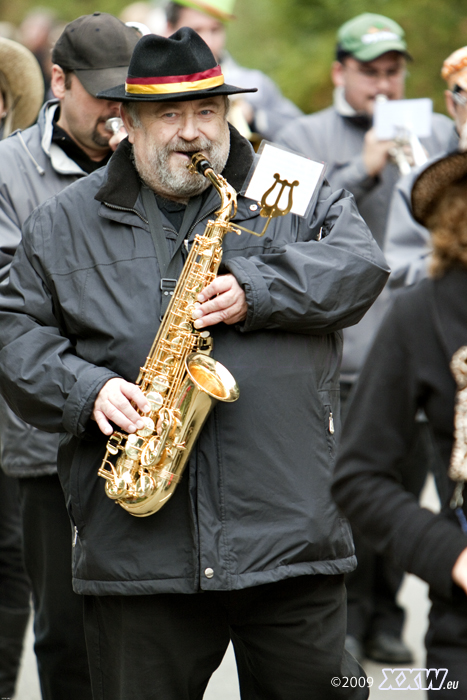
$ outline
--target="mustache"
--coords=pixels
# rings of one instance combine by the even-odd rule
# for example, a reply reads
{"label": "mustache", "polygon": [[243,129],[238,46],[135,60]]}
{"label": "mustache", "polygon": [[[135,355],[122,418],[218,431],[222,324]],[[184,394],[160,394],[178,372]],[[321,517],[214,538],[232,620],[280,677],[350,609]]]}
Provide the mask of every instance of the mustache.
{"label": "mustache", "polygon": [[201,150],[206,150],[211,148],[212,144],[211,140],[204,138],[199,138],[193,141],[189,142],[182,139],[177,139],[174,143],[169,144],[167,148],[169,152],[173,152],[194,153]]}

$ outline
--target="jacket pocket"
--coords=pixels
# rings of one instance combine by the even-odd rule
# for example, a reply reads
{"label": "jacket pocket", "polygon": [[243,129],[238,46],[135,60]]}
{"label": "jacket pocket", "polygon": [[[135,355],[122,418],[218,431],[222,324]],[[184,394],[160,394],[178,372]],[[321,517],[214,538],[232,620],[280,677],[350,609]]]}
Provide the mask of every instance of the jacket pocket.
{"label": "jacket pocket", "polygon": [[340,425],[339,392],[336,388],[335,390],[320,390],[319,394],[321,402],[322,418],[322,424],[326,440],[331,458],[334,459],[338,442],[338,437],[340,433]]}

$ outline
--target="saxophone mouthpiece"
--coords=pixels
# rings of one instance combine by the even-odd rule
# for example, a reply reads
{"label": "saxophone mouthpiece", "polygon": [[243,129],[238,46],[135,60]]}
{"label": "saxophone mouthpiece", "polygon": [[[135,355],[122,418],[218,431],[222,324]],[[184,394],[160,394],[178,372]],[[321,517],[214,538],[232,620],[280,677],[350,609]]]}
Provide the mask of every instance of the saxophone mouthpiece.
{"label": "saxophone mouthpiece", "polygon": [[212,166],[203,154],[198,152],[193,155],[191,159],[191,163],[187,166],[189,170],[193,174],[197,172],[204,176],[206,171],[210,168],[212,171]]}

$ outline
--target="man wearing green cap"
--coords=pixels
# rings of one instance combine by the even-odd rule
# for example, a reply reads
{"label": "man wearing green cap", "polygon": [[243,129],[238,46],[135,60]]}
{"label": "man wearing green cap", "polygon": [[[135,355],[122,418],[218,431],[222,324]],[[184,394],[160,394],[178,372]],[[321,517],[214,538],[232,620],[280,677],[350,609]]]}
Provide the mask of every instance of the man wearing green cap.
{"label": "man wearing green cap", "polygon": [[238,65],[225,49],[227,23],[234,18],[233,11],[235,0],[177,0],[177,2],[169,2],[166,8],[167,22],[167,33],[171,34],[184,26],[191,27],[202,37],[222,66],[223,73],[230,84],[240,84],[249,88],[257,87],[257,92],[248,94],[241,99],[231,100],[229,119],[244,136],[254,141],[262,137],[274,141],[279,131],[302,114],[298,107],[282,95],[279,89],[271,79],[259,70],[254,70]]}
{"label": "man wearing green cap", "polygon": [[[326,175],[333,189],[342,187],[353,193],[360,211],[379,245],[383,246],[390,199],[400,174],[391,157],[394,141],[378,141],[372,123],[375,102],[379,95],[391,101],[404,98],[406,67],[409,56],[403,30],[395,21],[380,15],[364,13],[346,22],[339,30],[337,36],[336,59],[332,67],[332,78],[335,88],[333,105],[325,110],[295,120],[280,133],[277,141],[313,159],[327,162]],[[391,663],[404,663],[411,660],[411,652],[400,639],[404,612],[396,605],[395,597],[402,574],[375,557],[357,537],[356,544],[360,565],[354,578],[348,578],[349,603],[348,608],[349,648],[358,656],[363,656],[363,648],[370,658]],[[355,381],[387,305],[387,296],[384,292],[358,325],[344,330],[344,344],[341,383],[343,405]],[[433,114],[431,136],[420,141],[429,156],[446,151],[453,134],[453,124],[445,115]],[[411,490],[418,491],[426,470],[424,448],[416,463],[413,454],[410,463],[410,474],[418,473]]]}

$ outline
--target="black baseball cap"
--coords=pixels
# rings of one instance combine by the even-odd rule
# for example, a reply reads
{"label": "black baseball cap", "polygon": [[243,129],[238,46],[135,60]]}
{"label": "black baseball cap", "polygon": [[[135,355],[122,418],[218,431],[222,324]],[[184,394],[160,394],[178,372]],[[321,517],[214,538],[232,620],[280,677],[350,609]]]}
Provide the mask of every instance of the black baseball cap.
{"label": "black baseball cap", "polygon": [[86,90],[95,97],[98,92],[114,86],[125,81],[129,64],[134,48],[141,36],[136,29],[128,26],[112,15],[97,12],[91,15],[84,15],[67,24],[55,45],[52,54],[52,62],[59,65],[63,69],[73,71]]}

